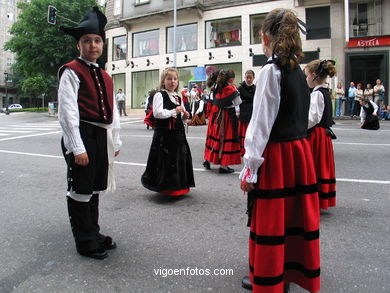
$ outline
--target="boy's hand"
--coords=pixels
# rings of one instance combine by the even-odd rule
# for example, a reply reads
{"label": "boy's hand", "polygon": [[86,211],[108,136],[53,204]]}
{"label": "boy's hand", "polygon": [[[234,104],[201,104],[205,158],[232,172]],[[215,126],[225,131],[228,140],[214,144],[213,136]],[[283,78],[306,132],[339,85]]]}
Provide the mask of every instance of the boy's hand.
{"label": "boy's hand", "polygon": [[75,164],[82,166],[86,166],[90,163],[89,162],[88,154],[85,152],[74,156],[75,160]]}
{"label": "boy's hand", "polygon": [[176,113],[179,114],[180,112],[184,112],[185,111],[183,107],[181,106],[177,106],[176,109]]}

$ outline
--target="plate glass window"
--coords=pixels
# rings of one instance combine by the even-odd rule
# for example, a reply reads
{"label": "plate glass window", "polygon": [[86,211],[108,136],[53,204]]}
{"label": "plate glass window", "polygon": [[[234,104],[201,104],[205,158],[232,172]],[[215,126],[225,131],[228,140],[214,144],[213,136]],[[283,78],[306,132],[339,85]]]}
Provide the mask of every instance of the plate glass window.
{"label": "plate glass window", "polygon": [[113,40],[113,61],[120,60],[124,60],[126,59],[127,51],[127,38],[124,34],[124,36],[114,37]]}
{"label": "plate glass window", "polygon": [[206,48],[212,48],[232,46],[236,46],[241,45],[241,17],[234,18],[224,19],[220,20],[206,21]]}
{"label": "plate glass window", "polygon": [[145,56],[158,55],[159,53],[159,30],[151,30],[153,31],[142,32],[133,34],[133,57],[141,57]]}
{"label": "plate glass window", "polygon": [[[193,50],[197,50],[197,24],[190,24],[186,25],[176,26],[176,46],[177,52],[180,52]],[[167,30],[168,41],[167,44],[167,53],[173,53],[173,27],[169,27]]]}
{"label": "plate glass window", "polygon": [[251,15],[250,18],[251,31],[250,32],[250,43],[253,44],[261,44],[261,28],[267,14],[259,14],[255,15]]}

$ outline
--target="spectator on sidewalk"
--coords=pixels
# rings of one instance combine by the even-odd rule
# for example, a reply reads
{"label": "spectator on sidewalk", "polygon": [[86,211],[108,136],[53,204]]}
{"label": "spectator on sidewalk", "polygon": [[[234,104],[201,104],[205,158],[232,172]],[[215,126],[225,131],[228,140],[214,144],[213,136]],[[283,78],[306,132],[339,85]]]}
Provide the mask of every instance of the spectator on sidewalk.
{"label": "spectator on sidewalk", "polygon": [[374,101],[380,108],[383,103],[384,101],[384,96],[385,90],[384,86],[382,84],[380,79],[378,79],[376,80],[376,84],[374,87]]}
{"label": "spectator on sidewalk", "polygon": [[359,101],[362,99],[364,99],[364,93],[362,87],[362,83],[358,83],[357,86],[355,93],[355,99],[354,97],[355,103],[355,107],[354,116],[358,117],[360,114],[360,110],[361,106]]}
{"label": "spectator on sidewalk", "polygon": [[339,82],[337,83],[336,94],[336,99],[335,97],[336,103],[336,115],[337,117],[345,115],[344,114],[343,106],[345,99],[345,93],[341,82]]}
{"label": "spectator on sidewalk", "polygon": [[353,117],[355,109],[355,95],[356,89],[355,84],[352,80],[350,83],[350,85],[348,91],[348,100],[349,104],[350,116]]}
{"label": "spectator on sidewalk", "polygon": [[122,89],[119,89],[117,95],[116,93],[116,98],[118,106],[118,108],[120,116],[122,116],[122,111],[125,117],[126,116],[127,116],[126,110],[125,101],[126,96],[125,95],[122,91]]}
{"label": "spectator on sidewalk", "polygon": [[372,101],[374,100],[374,91],[370,83],[367,83],[366,88],[364,91],[364,98],[369,100]]}

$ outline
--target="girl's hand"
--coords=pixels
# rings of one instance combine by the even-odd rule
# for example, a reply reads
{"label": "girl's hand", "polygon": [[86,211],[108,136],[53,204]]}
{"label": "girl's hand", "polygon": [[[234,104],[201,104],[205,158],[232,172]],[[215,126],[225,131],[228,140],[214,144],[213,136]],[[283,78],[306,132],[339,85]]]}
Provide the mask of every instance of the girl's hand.
{"label": "girl's hand", "polygon": [[184,111],[183,114],[183,119],[188,119],[189,117],[189,113],[186,111]]}
{"label": "girl's hand", "polygon": [[241,184],[240,188],[245,192],[249,192],[253,190],[254,188],[255,190],[255,188],[253,183],[249,183],[245,181],[242,181]]}
{"label": "girl's hand", "polygon": [[89,162],[88,154],[85,152],[78,155],[76,155],[74,156],[75,162],[75,164],[82,166],[86,166],[90,163]]}
{"label": "girl's hand", "polygon": [[177,106],[176,108],[176,112],[177,114],[181,112],[183,112],[184,114],[185,110],[182,106]]}
{"label": "girl's hand", "polygon": [[119,155],[120,151],[116,151],[115,153],[115,157],[117,157]]}

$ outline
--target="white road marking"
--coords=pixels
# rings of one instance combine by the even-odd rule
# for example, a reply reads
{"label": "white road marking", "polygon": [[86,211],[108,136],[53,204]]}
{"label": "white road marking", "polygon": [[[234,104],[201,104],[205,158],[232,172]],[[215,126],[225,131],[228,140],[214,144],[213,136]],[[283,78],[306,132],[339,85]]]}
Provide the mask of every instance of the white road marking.
{"label": "white road marking", "polygon": [[47,135],[59,133],[63,132],[61,131],[53,131],[55,132],[50,132],[34,134],[21,136],[5,138],[0,139],[0,142],[3,141],[13,140],[18,139],[32,137]]}
{"label": "white road marking", "polygon": [[[386,184],[390,185],[390,181],[378,180],[355,179],[348,178],[336,178],[336,182],[344,182],[357,183],[378,184]],[[50,155],[46,154],[31,153],[25,152],[20,152],[4,150],[0,150],[0,153],[4,153],[20,155],[39,157],[52,158],[59,159],[63,159],[63,156]],[[115,164],[122,165],[136,166],[140,167],[144,167],[147,165],[144,163],[137,163],[129,162],[115,161]],[[208,171],[202,168],[195,168],[192,170],[199,172],[205,172]],[[234,172],[234,174],[238,174],[241,172]]]}

